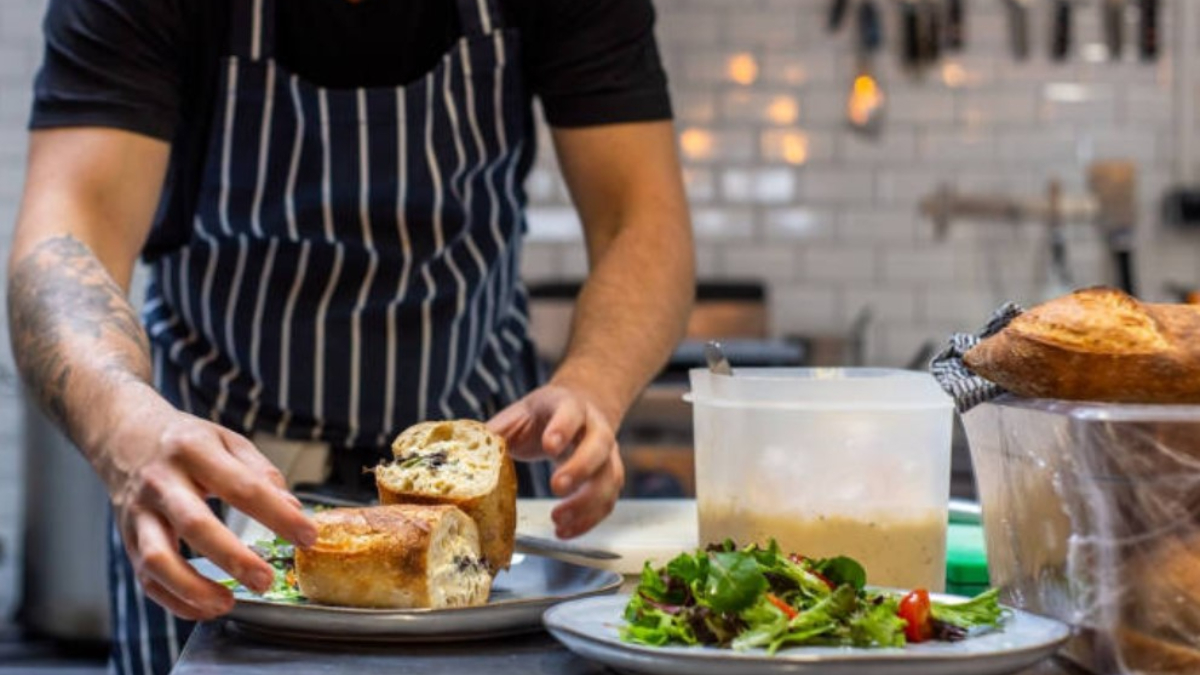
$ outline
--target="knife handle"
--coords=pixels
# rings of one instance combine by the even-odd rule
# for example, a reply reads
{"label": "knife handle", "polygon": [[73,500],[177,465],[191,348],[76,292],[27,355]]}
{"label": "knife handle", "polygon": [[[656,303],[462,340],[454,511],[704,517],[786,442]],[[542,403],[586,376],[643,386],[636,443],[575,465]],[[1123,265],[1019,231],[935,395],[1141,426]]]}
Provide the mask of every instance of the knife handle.
{"label": "knife handle", "polygon": [[1070,0],[1055,0],[1052,11],[1053,11],[1051,53],[1052,58],[1056,61],[1064,61],[1068,57],[1071,47],[1071,36],[1072,8]]}
{"label": "knife handle", "polygon": [[953,51],[961,51],[965,44],[965,0],[948,0],[947,9],[946,44],[947,49]]}
{"label": "knife handle", "polygon": [[1140,19],[1139,42],[1139,53],[1143,60],[1152,61],[1157,59],[1160,45],[1159,34],[1159,0],[1140,0],[1139,9]]}

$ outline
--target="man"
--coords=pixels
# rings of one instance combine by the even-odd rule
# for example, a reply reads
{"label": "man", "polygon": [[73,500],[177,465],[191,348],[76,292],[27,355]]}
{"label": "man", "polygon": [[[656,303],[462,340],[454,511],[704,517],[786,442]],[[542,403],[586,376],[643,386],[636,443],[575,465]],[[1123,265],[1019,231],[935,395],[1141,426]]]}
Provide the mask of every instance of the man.
{"label": "man", "polygon": [[[560,537],[578,536],[610,512],[624,479],[613,433],[632,400],[664,360],[681,333],[692,293],[691,241],[649,0],[53,0],[46,21],[46,61],[37,81],[27,184],[10,260],[8,297],[14,349],[25,383],[91,462],[111,493],[115,526],[111,573],[116,631],[113,664],[119,672],[166,672],[191,625],[164,615],[145,595],[182,620],[209,619],[232,608],[229,591],[194,574],[178,550],[181,542],[254,590],[268,587],[271,571],[214,516],[204,499],[218,498],[303,546],[316,536],[280,472],[255,448],[278,438],[322,442],[336,456],[373,463],[394,433],[419,420],[459,416],[488,418],[521,459],[555,458],[551,489],[564,498],[553,514]],[[568,353],[546,385],[536,383],[519,272],[524,180],[534,154],[530,105],[534,93],[542,100],[562,170],[584,225],[591,271],[578,299]],[[125,298],[139,254],[151,272],[141,321]]]}

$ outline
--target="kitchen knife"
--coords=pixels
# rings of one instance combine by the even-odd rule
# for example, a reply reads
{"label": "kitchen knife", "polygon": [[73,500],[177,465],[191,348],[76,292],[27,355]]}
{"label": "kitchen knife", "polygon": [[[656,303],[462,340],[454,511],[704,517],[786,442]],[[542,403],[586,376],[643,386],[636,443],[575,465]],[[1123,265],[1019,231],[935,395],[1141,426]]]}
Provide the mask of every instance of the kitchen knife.
{"label": "kitchen knife", "polygon": [[1110,60],[1119,61],[1122,56],[1124,44],[1124,17],[1126,5],[1126,0],[1104,0],[1101,6],[1102,16],[1102,22],[1105,34],[1105,40]]}
{"label": "kitchen knife", "polygon": [[1014,58],[1018,60],[1026,60],[1029,56],[1030,51],[1029,34],[1028,0],[1005,0],[1008,22],[1010,45]]}
{"label": "kitchen knife", "polygon": [[901,54],[903,63],[908,69],[915,70],[919,68],[921,60],[921,50],[919,37],[920,31],[917,0],[903,0],[899,3],[900,19],[900,28],[902,37]]}
{"label": "kitchen knife", "polygon": [[936,62],[940,57],[942,37],[942,31],[940,5],[933,0],[921,0],[920,6],[921,26],[920,52],[923,65],[929,66]]}
{"label": "kitchen knife", "polygon": [[1072,9],[1071,0],[1054,0],[1052,8],[1051,58],[1060,62],[1066,60],[1070,53],[1072,34]]}
{"label": "kitchen knife", "polygon": [[1159,36],[1159,0],[1140,0],[1139,9],[1140,20],[1139,31],[1139,52],[1142,59],[1148,61],[1157,60],[1160,45]]}
{"label": "kitchen knife", "polygon": [[965,0],[947,0],[946,46],[949,51],[961,51],[965,45]]}
{"label": "kitchen knife", "polygon": [[839,30],[844,20],[848,6],[849,0],[831,0],[827,23],[827,31],[833,33]]}

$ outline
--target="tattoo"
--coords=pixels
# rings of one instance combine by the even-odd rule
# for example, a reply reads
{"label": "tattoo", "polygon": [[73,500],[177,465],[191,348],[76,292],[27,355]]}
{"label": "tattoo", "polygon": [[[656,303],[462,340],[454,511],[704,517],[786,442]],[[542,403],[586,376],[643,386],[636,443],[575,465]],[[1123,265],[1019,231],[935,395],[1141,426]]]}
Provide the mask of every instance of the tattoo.
{"label": "tattoo", "polygon": [[121,290],[88,247],[71,235],[50,238],[40,244],[13,267],[8,292],[8,307],[14,355],[23,379],[41,405],[71,436],[75,438],[69,397],[79,369],[94,369],[104,381],[114,383],[135,380],[145,382],[149,377],[149,344],[138,318]]}

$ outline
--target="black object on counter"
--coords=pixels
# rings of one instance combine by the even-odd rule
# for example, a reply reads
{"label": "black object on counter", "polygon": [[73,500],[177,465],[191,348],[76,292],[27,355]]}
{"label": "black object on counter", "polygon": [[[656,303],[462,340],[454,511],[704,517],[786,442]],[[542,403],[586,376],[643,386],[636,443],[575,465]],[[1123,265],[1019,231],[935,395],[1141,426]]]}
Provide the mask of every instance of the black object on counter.
{"label": "black object on counter", "polygon": [[921,63],[920,30],[917,0],[905,0],[899,3],[900,19],[900,27],[902,38],[901,53],[904,65],[910,69],[917,69]]}

